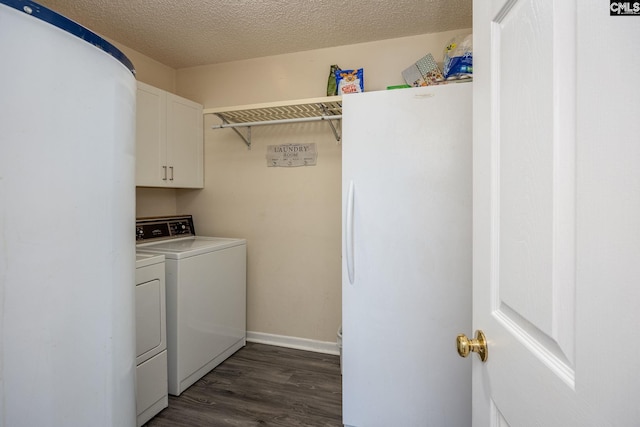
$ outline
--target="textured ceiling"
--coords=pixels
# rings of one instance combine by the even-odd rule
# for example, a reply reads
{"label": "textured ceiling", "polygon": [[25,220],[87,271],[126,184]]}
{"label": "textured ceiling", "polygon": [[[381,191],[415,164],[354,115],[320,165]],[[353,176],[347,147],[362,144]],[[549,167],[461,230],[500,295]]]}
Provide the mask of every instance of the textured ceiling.
{"label": "textured ceiling", "polygon": [[39,3],[76,21],[97,33],[117,41],[173,68],[180,68],[336,46],[472,27],[472,0],[220,0],[35,0]]}

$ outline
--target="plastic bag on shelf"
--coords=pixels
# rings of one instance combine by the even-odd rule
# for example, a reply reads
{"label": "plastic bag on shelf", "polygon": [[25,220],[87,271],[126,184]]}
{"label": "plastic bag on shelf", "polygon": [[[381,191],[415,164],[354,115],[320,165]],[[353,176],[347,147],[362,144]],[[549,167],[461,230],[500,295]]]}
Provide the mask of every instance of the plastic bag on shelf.
{"label": "plastic bag on shelf", "polygon": [[472,34],[465,36],[459,36],[452,39],[447,45],[444,50],[443,67],[443,71],[445,79],[464,78],[471,77],[473,72],[473,43]]}

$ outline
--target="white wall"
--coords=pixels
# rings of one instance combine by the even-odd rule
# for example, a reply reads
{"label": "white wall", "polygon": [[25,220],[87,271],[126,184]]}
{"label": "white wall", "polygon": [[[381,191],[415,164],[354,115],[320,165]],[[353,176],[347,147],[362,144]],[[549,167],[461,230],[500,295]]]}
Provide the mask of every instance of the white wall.
{"label": "white wall", "polygon": [[[249,151],[232,130],[211,130],[209,126],[217,122],[217,118],[205,117],[205,188],[201,190],[177,190],[176,210],[181,213],[193,213],[198,234],[248,238],[248,331],[289,336],[334,343],[341,316],[341,150],[326,122],[252,128],[253,149]],[[454,35],[471,33],[463,30],[367,43],[177,70],[176,89],[178,94],[203,104],[205,108],[324,96],[330,64],[339,64],[343,69],[364,67],[365,90],[382,90],[389,86],[403,83],[401,71],[430,51],[441,62],[443,48]],[[294,168],[267,168],[265,156],[267,144],[317,143],[318,157],[317,166]]]}

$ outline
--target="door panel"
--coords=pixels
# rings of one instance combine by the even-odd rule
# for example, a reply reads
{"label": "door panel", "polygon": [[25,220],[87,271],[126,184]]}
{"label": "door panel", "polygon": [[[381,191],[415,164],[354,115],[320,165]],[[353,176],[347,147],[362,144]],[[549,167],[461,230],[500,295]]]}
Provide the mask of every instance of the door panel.
{"label": "door panel", "polygon": [[594,2],[536,0],[474,1],[474,186],[473,245],[474,329],[483,329],[488,340],[488,362],[473,361],[473,426],[636,426],[640,413],[637,403],[640,393],[638,380],[640,341],[624,339],[634,335],[640,318],[637,304],[640,299],[640,173],[640,147],[637,127],[627,125],[640,115],[640,87],[611,76],[601,78],[599,59],[607,58],[607,69],[619,70],[640,67],[640,53],[632,40],[640,40],[640,18],[610,17],[606,5]]}
{"label": "door panel", "polygon": [[[495,54],[491,63],[494,87],[491,103],[496,106],[493,125],[498,131],[492,137],[492,174],[494,181],[491,202],[497,208],[492,211],[493,218],[492,251],[496,256],[491,287],[495,295],[494,314],[507,330],[572,387],[574,377],[575,301],[575,283],[572,267],[575,263],[574,231],[575,227],[575,135],[564,128],[576,126],[568,111],[575,109],[575,93],[556,94],[554,69],[571,70],[573,57],[560,55],[554,59],[554,46],[563,44],[563,33],[554,31],[554,24],[559,25],[551,2],[513,1],[504,5],[492,24],[492,43]],[[576,31],[571,22],[562,21],[565,30]],[[553,102],[561,96],[568,98],[561,103]]]}
{"label": "door panel", "polygon": [[491,426],[500,427],[510,427],[509,423],[506,420],[497,408],[493,402],[492,403],[492,420],[495,420],[494,421]]}

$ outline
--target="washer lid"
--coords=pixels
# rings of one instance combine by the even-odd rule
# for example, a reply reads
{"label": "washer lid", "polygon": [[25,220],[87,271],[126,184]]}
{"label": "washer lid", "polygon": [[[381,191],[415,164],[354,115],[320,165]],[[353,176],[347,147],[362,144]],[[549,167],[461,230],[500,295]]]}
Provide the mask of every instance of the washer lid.
{"label": "washer lid", "polygon": [[167,259],[179,259],[211,252],[235,246],[241,245],[246,243],[245,239],[222,238],[216,237],[206,237],[197,236],[187,238],[161,241],[156,243],[142,244],[137,245],[137,252],[163,253]]}

